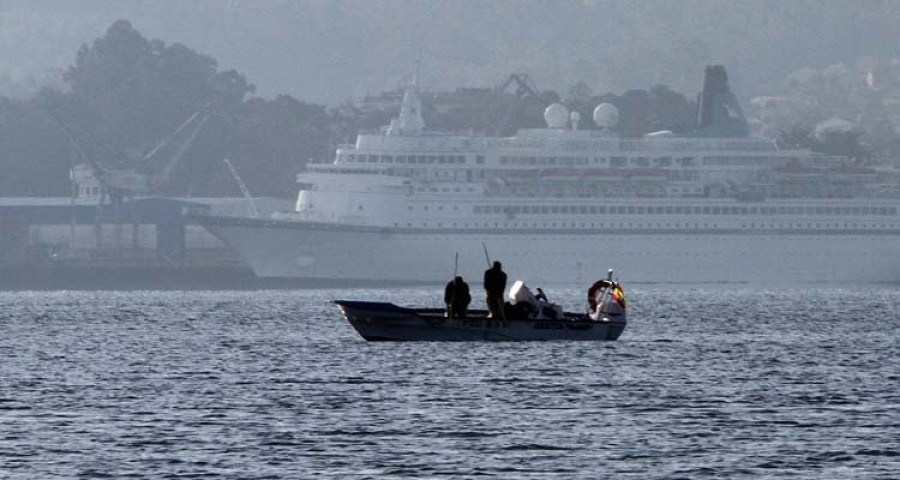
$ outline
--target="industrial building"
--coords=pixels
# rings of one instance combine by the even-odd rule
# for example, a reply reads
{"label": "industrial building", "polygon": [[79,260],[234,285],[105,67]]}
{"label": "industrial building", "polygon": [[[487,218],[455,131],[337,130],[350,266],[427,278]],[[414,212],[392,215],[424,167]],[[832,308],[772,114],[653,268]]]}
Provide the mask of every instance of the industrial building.
{"label": "industrial building", "polygon": [[[87,195],[72,198],[0,198],[0,288],[206,288],[251,286],[254,276],[245,263],[219,240],[191,220],[191,216],[214,213],[220,215],[246,215],[248,202],[243,198],[207,199],[181,199],[157,197],[135,198],[116,203],[102,203]],[[268,199],[255,199],[266,212],[291,206],[290,202]]]}

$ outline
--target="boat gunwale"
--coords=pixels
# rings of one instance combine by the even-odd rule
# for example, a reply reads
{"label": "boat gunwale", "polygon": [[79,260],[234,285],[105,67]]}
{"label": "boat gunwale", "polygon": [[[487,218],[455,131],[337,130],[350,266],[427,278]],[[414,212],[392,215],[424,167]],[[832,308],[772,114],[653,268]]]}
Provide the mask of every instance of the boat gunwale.
{"label": "boat gunwale", "polygon": [[498,319],[488,318],[488,310],[473,310],[465,317],[450,318],[445,316],[444,308],[418,308],[402,307],[390,302],[377,302],[334,299],[330,302],[339,306],[345,313],[347,309],[353,309],[357,311],[384,312],[401,313],[417,317],[432,325],[439,325],[429,322],[438,319],[445,321],[460,321],[471,320],[493,322],[558,322],[566,324],[595,324],[599,325],[622,324],[627,324],[627,320],[621,320],[621,314],[612,314],[608,321],[590,318],[586,313],[563,312],[563,318],[510,318]]}

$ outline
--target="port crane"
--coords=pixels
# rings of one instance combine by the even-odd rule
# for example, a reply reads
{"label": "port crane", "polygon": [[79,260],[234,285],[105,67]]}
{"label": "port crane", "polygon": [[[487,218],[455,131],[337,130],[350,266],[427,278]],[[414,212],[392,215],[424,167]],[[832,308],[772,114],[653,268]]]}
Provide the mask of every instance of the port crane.
{"label": "port crane", "polygon": [[[102,187],[104,196],[108,196],[114,204],[124,199],[154,194],[169,181],[172,173],[209,120],[209,107],[208,103],[192,114],[171,134],[162,140],[140,160],[139,164],[131,168],[115,167],[103,163],[86,154],[80,145],[70,127],[54,115],[53,117],[64,130],[78,154],[90,168],[92,173]],[[166,153],[171,154],[159,171],[147,171],[147,166],[160,162]]]}
{"label": "port crane", "polygon": [[[74,133],[68,125],[50,111],[50,115],[63,129],[82,162],[90,167],[90,171],[100,185],[101,190],[97,205],[95,224],[95,234],[98,247],[102,243],[101,224],[103,208],[107,198],[112,206],[116,231],[116,238],[120,237],[121,210],[126,201],[130,207],[132,228],[132,241],[134,248],[139,244],[138,231],[132,201],[135,197],[155,194],[168,182],[174,170],[209,121],[210,113],[210,105],[206,104],[192,114],[172,133],[161,141],[141,158],[138,164],[131,167],[118,167],[105,164],[88,155],[78,142]],[[164,161],[162,168],[157,171],[152,170],[152,165]]]}
{"label": "port crane", "polygon": [[539,93],[538,88],[528,75],[527,73],[514,73],[509,75],[507,79],[497,87],[498,93],[506,93],[506,90],[513,84],[516,86],[515,91],[516,96],[520,97],[531,96],[538,97]]}
{"label": "port crane", "polygon": [[514,125],[517,120],[525,109],[527,98],[539,98],[540,94],[536,85],[526,73],[513,73],[508,76],[507,79],[496,88],[498,98],[509,92],[511,86],[515,87],[512,91],[514,98],[510,105],[506,108],[503,117],[500,122],[492,133],[499,136],[512,134],[515,130]]}

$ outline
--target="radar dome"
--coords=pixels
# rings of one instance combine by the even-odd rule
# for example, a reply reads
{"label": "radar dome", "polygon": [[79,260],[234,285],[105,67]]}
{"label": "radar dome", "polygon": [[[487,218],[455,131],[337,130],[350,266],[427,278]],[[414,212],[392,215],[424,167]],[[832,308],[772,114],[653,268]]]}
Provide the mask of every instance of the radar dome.
{"label": "radar dome", "polygon": [[596,125],[601,128],[610,129],[616,127],[619,121],[619,112],[616,106],[609,103],[600,103],[594,110],[593,115],[593,119]]}
{"label": "radar dome", "polygon": [[548,128],[557,129],[566,129],[569,118],[569,113],[567,108],[563,105],[559,103],[553,103],[545,109],[544,118],[547,124]]}

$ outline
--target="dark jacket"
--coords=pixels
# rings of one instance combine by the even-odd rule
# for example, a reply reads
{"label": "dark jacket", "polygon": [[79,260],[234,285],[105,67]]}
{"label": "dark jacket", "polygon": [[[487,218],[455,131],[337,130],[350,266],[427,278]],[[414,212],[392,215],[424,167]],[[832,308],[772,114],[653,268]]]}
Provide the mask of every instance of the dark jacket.
{"label": "dark jacket", "polygon": [[446,284],[444,299],[445,304],[456,306],[467,306],[471,303],[471,298],[468,284],[460,279],[458,280],[452,280]]}
{"label": "dark jacket", "polygon": [[484,278],[484,287],[487,295],[494,297],[502,297],[507,281],[507,275],[499,268],[493,267],[485,271]]}

